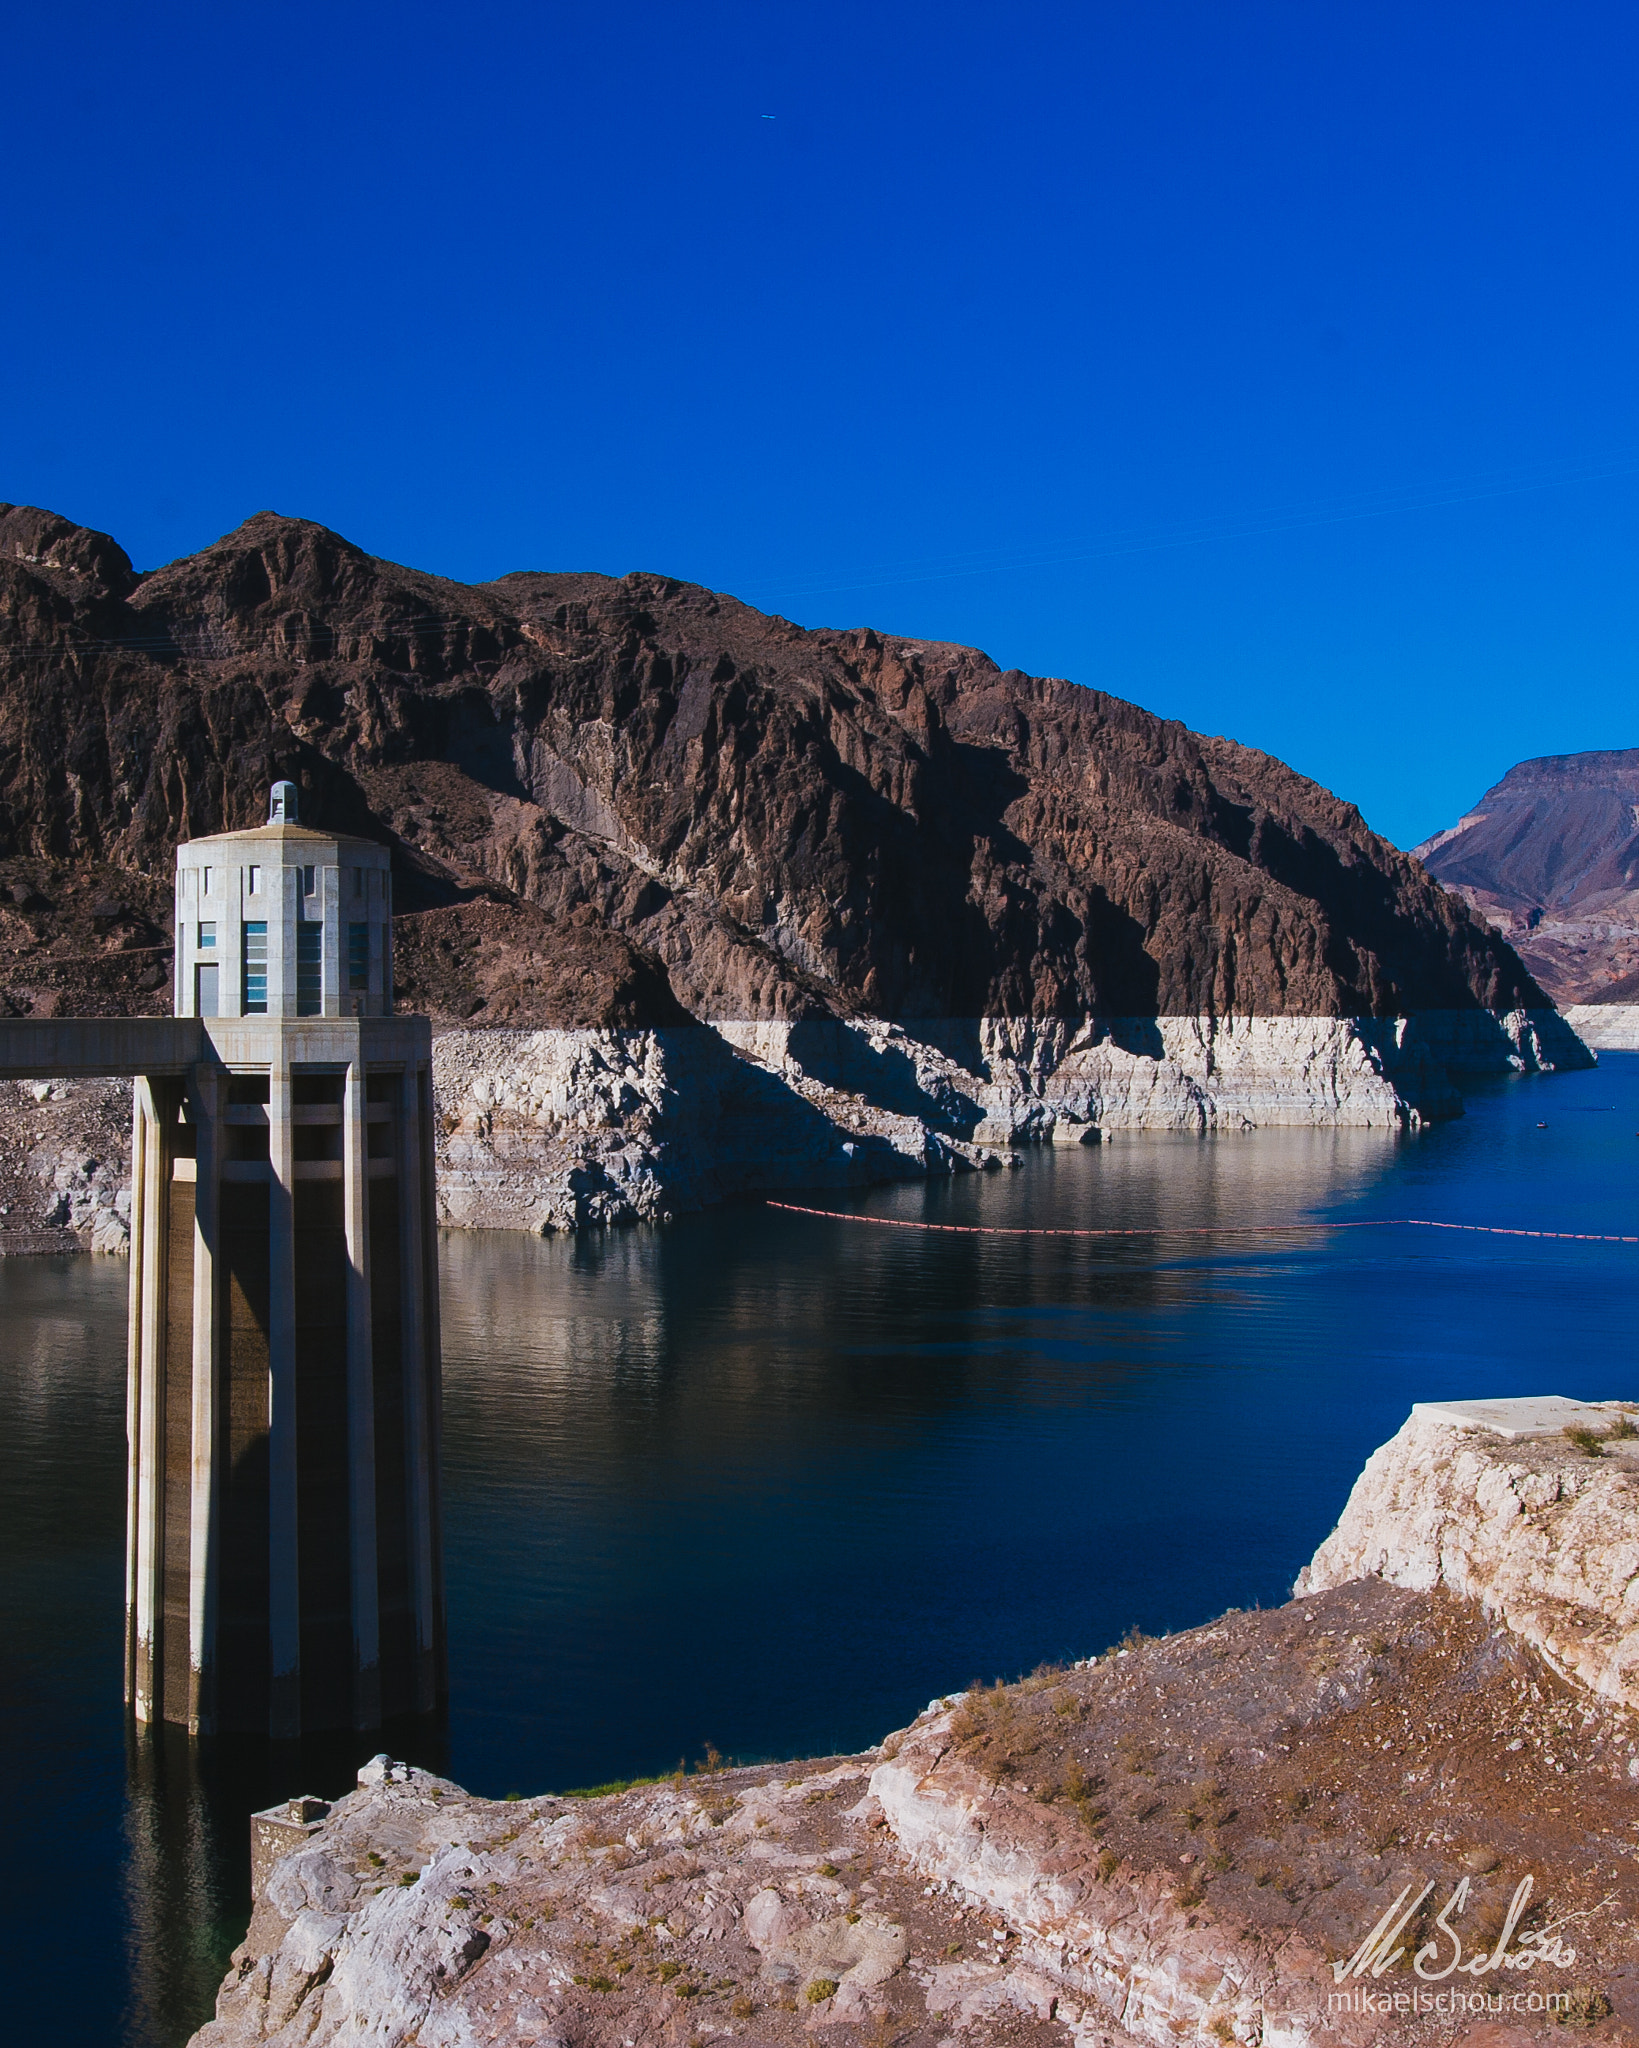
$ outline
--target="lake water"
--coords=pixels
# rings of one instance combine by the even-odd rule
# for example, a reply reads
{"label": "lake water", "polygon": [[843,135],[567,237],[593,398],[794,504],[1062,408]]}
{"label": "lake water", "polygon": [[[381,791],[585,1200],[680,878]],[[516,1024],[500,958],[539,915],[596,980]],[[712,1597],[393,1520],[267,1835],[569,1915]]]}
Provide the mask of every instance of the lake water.
{"label": "lake water", "polygon": [[[1128,1629],[1188,1626],[1233,1605],[1276,1602],[1336,1516],[1362,1460],[1420,1398],[1539,1392],[1634,1397],[1638,1249],[1399,1230],[1104,1240],[944,1236],[794,1216],[747,1204],[651,1230],[560,1240],[455,1233],[442,1239],[452,1703],[447,1725],[278,1750],[133,1734],[120,1708],[126,1266],[100,1259],[0,1262],[0,1726],[8,1769],[1,1901],[9,2039],[172,2048],[204,2017],[246,1914],[246,1813],[299,1790],[334,1795],[381,1742],[487,1793],[569,1787],[671,1767],[711,1744],[742,1760],[861,1747],[906,1721],[934,1692],[1100,1649]],[[1033,1156],[1021,1171],[871,1192],[845,1205],[875,1215],[966,1224],[1205,1228],[1411,1215],[1565,1230],[1639,1231],[1639,1055],[1607,1055],[1598,1072],[1497,1084],[1471,1094],[1466,1118],[1417,1136],[1279,1132],[1205,1141],[1151,1137]]]}

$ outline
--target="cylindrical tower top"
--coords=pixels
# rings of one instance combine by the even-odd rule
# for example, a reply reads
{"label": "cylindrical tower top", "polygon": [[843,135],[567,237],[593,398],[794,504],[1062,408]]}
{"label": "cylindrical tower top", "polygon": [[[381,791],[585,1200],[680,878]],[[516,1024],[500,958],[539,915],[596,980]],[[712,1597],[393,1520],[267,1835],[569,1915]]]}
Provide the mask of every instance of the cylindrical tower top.
{"label": "cylindrical tower top", "polygon": [[297,785],[280,780],[270,790],[268,822],[263,826],[200,838],[177,848],[177,1015],[226,1016],[384,1016],[392,1010],[391,853],[376,842],[314,830],[299,824]]}

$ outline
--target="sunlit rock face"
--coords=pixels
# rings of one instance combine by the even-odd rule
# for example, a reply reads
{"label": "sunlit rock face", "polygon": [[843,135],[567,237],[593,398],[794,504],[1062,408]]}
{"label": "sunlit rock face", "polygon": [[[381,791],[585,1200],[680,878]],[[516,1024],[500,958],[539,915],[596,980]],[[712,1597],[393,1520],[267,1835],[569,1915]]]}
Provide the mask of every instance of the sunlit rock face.
{"label": "sunlit rock face", "polygon": [[[1561,1005],[1633,1004],[1639,997],[1639,749],[1615,749],[1539,758],[1518,763],[1455,824],[1414,849],[1435,876],[1505,934],[1543,988]],[[1601,1042],[1628,1048],[1630,1040],[1613,1036]]]}
{"label": "sunlit rock face", "polygon": [[[1639,1410],[1626,1403],[1571,1404],[1508,1435],[1463,1418],[1460,1405],[1418,1412],[1368,1461],[1336,1529],[1297,1581],[1300,1595],[1370,1576],[1419,1590],[1443,1586],[1493,1613],[1567,1678],[1630,1709],[1639,1708]],[[1527,1409],[1524,1402],[1494,1404],[1499,1411]]]}
{"label": "sunlit rock face", "polygon": [[[111,540],[27,507],[0,510],[0,854],[94,858],[163,871],[178,840],[257,822],[268,784],[288,774],[310,823],[391,843],[400,911],[533,908],[559,925],[557,974],[541,944],[533,1013],[488,952],[506,919],[447,920],[400,997],[439,1016],[495,995],[516,1023],[577,1027],[668,1022],[665,991],[696,1018],[1392,1016],[1434,1009],[1541,1009],[1542,998],[1510,949],[1338,799],[1264,754],[1159,719],[1109,694],[1002,669],[977,650],[853,631],[807,631],[713,592],[653,575],[520,574],[469,587],[376,560],[318,525],[262,513],[204,552],[138,577]],[[615,931],[635,954],[575,936]]]}
{"label": "sunlit rock face", "polygon": [[[1630,1956],[1639,1873],[1613,1850],[1639,1823],[1639,1758],[1631,1714],[1606,1681],[1636,1560],[1619,1406],[1567,1404],[1608,1448],[1595,1459],[1550,1416],[1534,1436],[1505,1438],[1442,1416],[1418,1416],[1368,1464],[1340,1524],[1285,1607],[1229,1613],[1173,1636],[1124,1642],[1017,1682],[942,1695],[867,1753],[735,1770],[720,1762],[592,1796],[488,1800],[381,1756],[329,1812],[258,1816],[289,1852],[260,1857],[255,1913],[196,2048],[375,2041],[387,2048],[522,2040],[581,2048],[733,2037],[790,2048],[840,2026],[837,2041],[937,2040],[980,2048],[1173,2048],[1181,2038],[1232,2048],[1336,2048],[1414,2011],[1469,2048],[1562,2041],[1561,2017],[1626,2038],[1639,2014]],[[1400,1901],[1429,1909],[1378,1949]]]}
{"label": "sunlit rock face", "polygon": [[0,507],[0,999],[13,1016],[156,1005],[175,911],[151,885],[181,841],[258,822],[269,783],[290,777],[308,822],[391,849],[396,1004],[457,1035],[440,1053],[441,1187],[446,1220],[554,1227],[661,1215],[733,1192],[962,1170],[1024,1143],[1128,1130],[1215,1131],[1317,1123],[1389,1128],[1456,1113],[1462,1074],[1583,1065],[1589,1058],[1504,941],[1338,799],[1264,754],[1166,722],[1103,692],[1005,670],[973,648],[801,627],[667,577],[523,573],[470,587],[374,559],[321,526],[263,513],[201,553],[140,576],[111,539],[34,508]]}

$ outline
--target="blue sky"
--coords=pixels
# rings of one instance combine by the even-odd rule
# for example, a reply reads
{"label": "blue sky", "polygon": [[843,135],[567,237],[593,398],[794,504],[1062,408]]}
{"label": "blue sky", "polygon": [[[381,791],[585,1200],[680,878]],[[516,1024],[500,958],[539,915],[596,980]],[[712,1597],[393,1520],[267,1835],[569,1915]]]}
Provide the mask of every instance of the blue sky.
{"label": "blue sky", "polygon": [[1448,821],[1519,757],[1637,743],[1639,468],[1636,10],[1629,5],[1226,0],[1049,6],[455,6],[86,4],[12,14],[1,81],[9,188],[0,294],[0,493],[112,531],[143,568],[196,549],[264,506],[324,521],[376,553],[472,580],[523,567],[665,570],[811,624],[854,624],[981,645],[1003,664],[1066,675],[1273,752],[1347,796],[1403,845]]}

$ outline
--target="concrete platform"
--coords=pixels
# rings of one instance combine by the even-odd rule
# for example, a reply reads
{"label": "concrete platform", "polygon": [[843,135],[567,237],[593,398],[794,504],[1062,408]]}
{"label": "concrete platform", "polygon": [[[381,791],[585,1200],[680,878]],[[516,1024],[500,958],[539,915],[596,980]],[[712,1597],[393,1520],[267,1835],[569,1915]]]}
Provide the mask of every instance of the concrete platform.
{"label": "concrete platform", "polygon": [[1545,1396],[1415,1403],[1411,1414],[1428,1417],[1466,1428],[1482,1428],[1508,1439],[1557,1434],[1569,1426],[1607,1427],[1616,1413],[1631,1405],[1618,1402],[1589,1403],[1560,1396]]}
{"label": "concrete platform", "polygon": [[137,1077],[184,1074],[204,1057],[207,1044],[205,1020],[191,1017],[0,1020],[0,1079]]}

